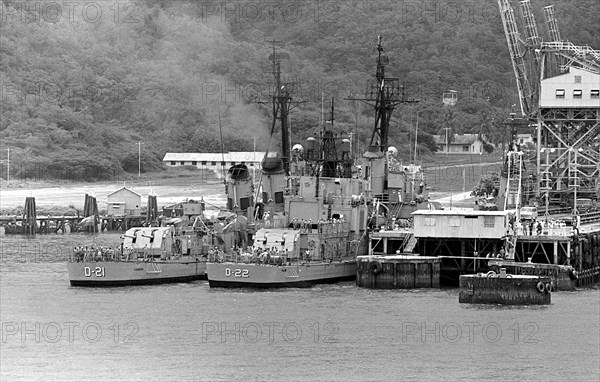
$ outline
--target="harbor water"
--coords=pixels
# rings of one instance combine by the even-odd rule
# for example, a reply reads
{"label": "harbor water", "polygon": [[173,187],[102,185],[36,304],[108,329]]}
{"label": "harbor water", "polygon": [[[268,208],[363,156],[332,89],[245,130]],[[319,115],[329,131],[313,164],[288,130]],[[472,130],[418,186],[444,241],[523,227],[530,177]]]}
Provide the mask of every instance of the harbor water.
{"label": "harbor water", "polygon": [[2,333],[0,357],[0,381],[103,381],[107,380],[158,381],[285,381],[494,380],[600,380],[600,291],[597,287],[553,294],[551,306],[511,306],[458,304],[458,289],[376,290],[357,288],[353,281],[307,289],[258,290],[242,289],[210,289],[206,281],[182,284],[114,288],[77,288],[69,286],[65,261],[73,246],[93,242],[100,245],[118,243],[118,233],[97,235],[47,235],[28,238],[21,236],[1,237],[0,289]]}

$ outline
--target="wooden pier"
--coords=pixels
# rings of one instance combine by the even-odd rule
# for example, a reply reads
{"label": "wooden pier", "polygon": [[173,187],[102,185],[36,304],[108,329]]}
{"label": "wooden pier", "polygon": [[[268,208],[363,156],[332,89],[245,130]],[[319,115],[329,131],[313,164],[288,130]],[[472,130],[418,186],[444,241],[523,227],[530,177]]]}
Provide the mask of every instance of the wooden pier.
{"label": "wooden pier", "polygon": [[[414,247],[413,252],[441,258],[441,286],[458,286],[460,274],[487,273],[490,269],[489,264],[490,260],[501,260],[509,262],[572,267],[577,277],[577,286],[589,285],[600,281],[600,225],[594,217],[599,213],[588,214],[584,223],[576,227],[561,223],[556,218],[556,224],[544,224],[541,232],[526,235],[524,230],[510,235],[510,216],[508,211],[455,211],[449,210],[433,211],[423,210],[414,213],[414,240],[404,239],[405,233],[396,235],[396,241],[408,247]],[[393,249],[399,244],[390,245],[390,238],[386,247]],[[568,290],[566,280],[562,275],[564,281],[563,286]],[[401,246],[400,251],[406,252]]]}
{"label": "wooden pier", "polygon": [[[86,218],[74,216],[40,216],[36,217],[37,226],[23,226],[23,217],[9,216],[0,216],[0,226],[4,226],[4,234],[61,234],[81,232],[88,232],[90,227],[82,227],[81,222]],[[146,222],[146,216],[133,216],[121,217],[99,216],[96,228],[94,232],[125,231],[132,227],[139,227],[148,225]]]}
{"label": "wooden pier", "polygon": [[144,215],[110,216],[99,216],[96,198],[86,193],[84,207],[83,216],[38,216],[36,211],[35,198],[31,197],[26,197],[24,213],[20,216],[0,216],[0,226],[4,227],[4,234],[22,234],[27,235],[60,233],[64,234],[68,233],[83,232],[94,233],[112,231],[125,231],[130,228],[135,227],[158,225],[158,209],[155,195],[148,195],[148,213]]}

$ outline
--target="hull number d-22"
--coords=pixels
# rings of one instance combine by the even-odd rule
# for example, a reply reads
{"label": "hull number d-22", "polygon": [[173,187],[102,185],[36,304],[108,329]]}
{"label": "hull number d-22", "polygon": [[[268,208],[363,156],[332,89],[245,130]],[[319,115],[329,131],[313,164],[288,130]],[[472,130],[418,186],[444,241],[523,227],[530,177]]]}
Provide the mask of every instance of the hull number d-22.
{"label": "hull number d-22", "polygon": [[232,276],[236,277],[247,278],[249,277],[249,270],[247,269],[235,269],[225,268],[225,276],[228,277]]}
{"label": "hull number d-22", "polygon": [[84,267],[84,273],[85,277],[89,277],[93,275],[96,277],[105,277],[105,268],[103,267],[96,267],[93,269],[90,267]]}

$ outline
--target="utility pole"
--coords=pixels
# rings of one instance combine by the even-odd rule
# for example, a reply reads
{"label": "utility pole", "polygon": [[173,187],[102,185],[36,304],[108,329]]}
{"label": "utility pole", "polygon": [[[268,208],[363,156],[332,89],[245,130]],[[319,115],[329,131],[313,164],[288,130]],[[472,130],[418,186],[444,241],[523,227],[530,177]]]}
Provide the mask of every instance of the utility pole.
{"label": "utility pole", "polygon": [[10,148],[7,148],[7,185],[10,181]]}
{"label": "utility pole", "polygon": [[419,111],[417,108],[416,115],[416,121],[415,134],[414,153],[414,159],[413,164],[416,165],[417,161],[417,149],[418,133],[419,115]]}
{"label": "utility pole", "polygon": [[449,132],[448,132],[451,128],[447,126],[443,128],[445,132],[445,145],[446,149],[445,154],[447,155],[449,151]]}
{"label": "utility pole", "polygon": [[142,177],[141,176],[141,145],[144,144],[140,141],[138,141],[138,178]]}

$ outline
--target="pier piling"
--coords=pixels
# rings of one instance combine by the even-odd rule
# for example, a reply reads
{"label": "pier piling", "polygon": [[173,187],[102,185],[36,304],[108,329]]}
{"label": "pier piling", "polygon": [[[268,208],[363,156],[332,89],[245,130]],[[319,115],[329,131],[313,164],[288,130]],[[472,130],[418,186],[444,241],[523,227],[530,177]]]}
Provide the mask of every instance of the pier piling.
{"label": "pier piling", "polygon": [[37,226],[36,205],[34,197],[26,197],[25,206],[22,223],[23,234],[28,235],[35,235],[37,232]]}

